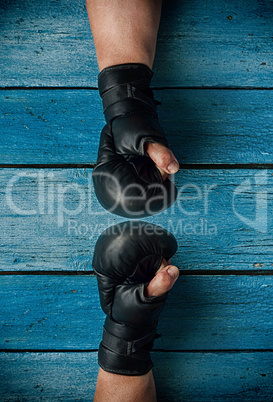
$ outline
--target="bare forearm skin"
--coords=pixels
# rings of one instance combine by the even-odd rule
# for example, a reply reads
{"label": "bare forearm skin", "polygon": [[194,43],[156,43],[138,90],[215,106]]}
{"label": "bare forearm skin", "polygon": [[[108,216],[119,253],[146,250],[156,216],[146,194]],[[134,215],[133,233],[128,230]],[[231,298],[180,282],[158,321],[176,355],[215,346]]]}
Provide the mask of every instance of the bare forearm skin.
{"label": "bare forearm skin", "polygon": [[156,402],[156,393],[153,375],[151,370],[146,375],[138,376],[126,376],[109,373],[101,369],[100,368],[97,381],[97,386],[94,399],[94,402]]}
{"label": "bare forearm skin", "polygon": [[101,70],[109,66],[126,63],[142,63],[152,68],[155,55],[157,36],[161,12],[162,0],[86,0],[87,11],[95,45],[99,67]]}

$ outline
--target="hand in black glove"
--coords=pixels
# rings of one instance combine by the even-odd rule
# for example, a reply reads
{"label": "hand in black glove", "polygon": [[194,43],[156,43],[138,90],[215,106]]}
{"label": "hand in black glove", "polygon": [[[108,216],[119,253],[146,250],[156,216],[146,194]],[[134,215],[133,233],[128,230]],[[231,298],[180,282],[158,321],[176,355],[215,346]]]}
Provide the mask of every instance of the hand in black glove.
{"label": "hand in black glove", "polygon": [[[168,145],[163,130],[159,123],[152,91],[149,87],[153,73],[148,67],[142,64],[131,63],[106,68],[100,73],[98,81],[100,94],[103,100],[104,112],[107,124],[102,130],[98,154],[97,165],[93,172],[93,178],[96,196],[103,207],[113,213],[130,218],[139,218],[155,214],[169,207],[175,201],[177,193],[175,185],[170,181],[168,176],[164,181],[154,162],[146,152],[156,161],[156,154],[154,150],[154,144],[161,144],[161,154]],[[177,171],[178,163],[174,157],[173,162]]]}
{"label": "hand in black glove", "polygon": [[[160,296],[146,297],[150,295],[160,295],[158,288],[168,290],[164,284],[164,275],[157,274],[161,281],[157,281],[155,276],[162,263],[163,259],[167,261],[173,256],[177,249],[177,244],[173,235],[159,226],[139,221],[131,221],[122,223],[108,228],[99,238],[96,244],[93,260],[93,267],[97,275],[101,306],[107,316],[105,322],[103,336],[99,349],[98,360],[101,367],[106,371],[118,374],[129,375],[141,375],[147,373],[153,366],[149,351],[151,350],[156,333],[157,322],[167,297],[167,292]],[[149,289],[147,293],[147,286],[150,281]]]}

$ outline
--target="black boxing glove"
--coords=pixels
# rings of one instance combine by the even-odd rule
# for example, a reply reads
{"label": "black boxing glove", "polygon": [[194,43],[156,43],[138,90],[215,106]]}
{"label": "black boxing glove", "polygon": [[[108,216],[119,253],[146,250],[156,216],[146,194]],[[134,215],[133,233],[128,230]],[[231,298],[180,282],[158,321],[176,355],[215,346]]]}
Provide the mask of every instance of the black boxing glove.
{"label": "black boxing glove", "polygon": [[101,133],[97,164],[93,172],[93,179],[96,196],[103,207],[113,213],[130,218],[139,218],[155,214],[167,208],[174,203],[177,193],[175,185],[167,178],[163,181],[159,171],[150,157],[145,154],[144,144],[147,142],[158,143],[168,146],[163,130],[159,123],[152,91],[149,87],[153,72],[146,66],[142,64],[130,63],[105,68],[99,75],[98,80],[99,91],[103,101],[104,112],[107,123]]}
{"label": "black boxing glove", "polygon": [[157,322],[167,297],[167,293],[159,297],[146,297],[144,293],[145,286],[151,281],[162,262],[163,258],[169,260],[177,250],[177,244],[173,235],[161,227],[153,224],[140,221],[131,221],[112,226],[103,232],[96,243],[92,265],[97,276],[101,307],[107,316],[105,321],[102,340],[99,347],[98,358],[98,363],[105,371],[125,375],[142,375],[148,372],[153,366],[150,355],[156,333]]}

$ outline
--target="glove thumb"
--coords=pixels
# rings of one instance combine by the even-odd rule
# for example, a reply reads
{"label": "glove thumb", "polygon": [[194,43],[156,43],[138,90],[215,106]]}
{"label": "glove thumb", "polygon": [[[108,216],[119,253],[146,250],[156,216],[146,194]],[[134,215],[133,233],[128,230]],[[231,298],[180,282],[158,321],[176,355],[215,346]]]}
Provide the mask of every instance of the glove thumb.
{"label": "glove thumb", "polygon": [[145,296],[148,297],[156,297],[161,296],[172,288],[177,279],[179,275],[179,270],[176,266],[170,265],[169,265],[158,271],[145,290]]}

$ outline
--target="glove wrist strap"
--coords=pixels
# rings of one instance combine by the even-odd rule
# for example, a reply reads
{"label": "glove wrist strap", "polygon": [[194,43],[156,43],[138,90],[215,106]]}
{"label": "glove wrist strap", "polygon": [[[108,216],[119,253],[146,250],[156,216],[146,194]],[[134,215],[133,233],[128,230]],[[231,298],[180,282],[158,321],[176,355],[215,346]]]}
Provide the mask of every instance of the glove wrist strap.
{"label": "glove wrist strap", "polygon": [[138,359],[145,360],[149,357],[149,351],[151,347],[142,350],[143,346],[150,344],[152,346],[156,333],[155,329],[139,339],[131,341],[127,341],[109,333],[104,326],[103,331],[103,335],[102,342],[103,346],[115,353],[122,355],[129,356],[133,356]]}
{"label": "glove wrist strap", "polygon": [[103,103],[103,111],[107,123],[115,118],[138,110],[156,115],[156,103],[153,98],[149,96],[142,92],[130,83],[122,84],[113,88],[105,93],[102,97]]}
{"label": "glove wrist strap", "polygon": [[[142,375],[148,372],[153,366],[150,356],[150,351],[152,348],[154,339],[156,335],[156,326],[153,327],[145,331],[131,328],[116,322],[108,316],[104,327],[103,336],[99,349],[98,360],[99,365],[106,371],[126,375]],[[125,333],[128,327],[128,340],[121,338],[116,335],[120,328],[120,334]],[[115,335],[105,328],[105,326],[112,328],[116,334]],[[135,331],[135,338],[132,337]]]}
{"label": "glove wrist strap", "polygon": [[154,100],[152,91],[150,88],[150,83],[153,73],[147,66],[140,64],[125,64],[106,68],[99,74],[99,91],[103,101],[103,110],[107,123],[115,118],[132,112],[141,111],[148,113],[153,114],[157,117],[156,110],[156,106],[158,102]]}

